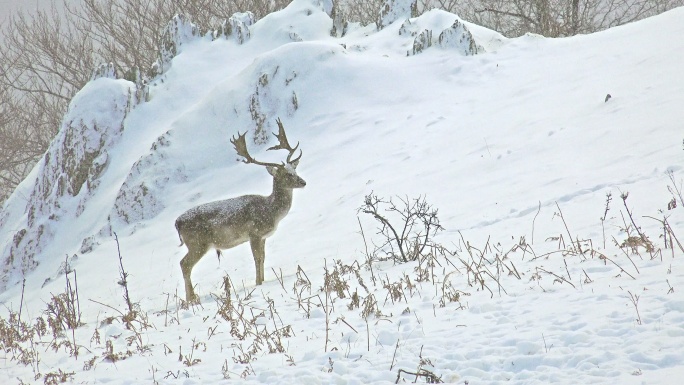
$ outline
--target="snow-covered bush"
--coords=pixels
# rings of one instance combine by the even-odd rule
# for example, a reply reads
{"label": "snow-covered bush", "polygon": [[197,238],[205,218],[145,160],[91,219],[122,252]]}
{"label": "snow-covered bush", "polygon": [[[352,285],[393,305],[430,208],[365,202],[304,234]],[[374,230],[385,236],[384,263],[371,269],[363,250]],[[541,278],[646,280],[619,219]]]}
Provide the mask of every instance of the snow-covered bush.
{"label": "snow-covered bush", "polygon": [[377,259],[387,259],[392,260],[396,263],[404,263],[424,258],[424,252],[439,246],[433,238],[444,229],[441,225],[438,215],[438,210],[431,205],[422,197],[412,199],[399,197],[395,199],[402,203],[397,203],[391,198],[387,200],[372,193],[365,197],[363,205],[359,208],[359,212],[372,216],[378,223],[377,233],[381,238],[372,254]]}

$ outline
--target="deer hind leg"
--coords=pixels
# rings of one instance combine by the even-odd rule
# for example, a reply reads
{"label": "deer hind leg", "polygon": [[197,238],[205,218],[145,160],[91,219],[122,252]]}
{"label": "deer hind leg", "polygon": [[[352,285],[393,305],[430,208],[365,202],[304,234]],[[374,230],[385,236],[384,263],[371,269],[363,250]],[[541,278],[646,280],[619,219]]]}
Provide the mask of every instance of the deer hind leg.
{"label": "deer hind leg", "polygon": [[250,240],[250,244],[252,251],[255,263],[256,271],[256,284],[261,285],[264,280],[264,272],[265,250],[265,238],[257,237],[251,237]]}
{"label": "deer hind leg", "polygon": [[180,262],[182,272],[185,284],[186,301],[191,302],[197,301],[198,297],[195,295],[193,285],[191,279],[191,273],[193,268],[196,264],[208,250],[208,247],[195,244],[186,244],[188,248],[188,252]]}

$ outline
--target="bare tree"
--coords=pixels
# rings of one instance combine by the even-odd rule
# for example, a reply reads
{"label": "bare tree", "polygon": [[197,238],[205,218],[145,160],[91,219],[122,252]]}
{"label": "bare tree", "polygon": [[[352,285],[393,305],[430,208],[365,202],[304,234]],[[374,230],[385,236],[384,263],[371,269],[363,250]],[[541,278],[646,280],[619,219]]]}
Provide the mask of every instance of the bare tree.
{"label": "bare tree", "polygon": [[134,69],[147,70],[155,60],[164,25],[176,14],[187,15],[195,24],[206,30],[216,28],[221,22],[237,12],[251,11],[258,18],[283,8],[289,4],[290,0],[237,0],[231,1],[219,0],[84,0],[80,6],[66,5],[71,19],[81,20],[81,29],[94,43],[98,56],[114,63],[118,73],[131,80],[130,72]]}
{"label": "bare tree", "polygon": [[213,0],[178,1],[166,0],[122,0],[118,1],[98,0],[83,0],[81,5],[69,5],[65,3],[70,18],[81,21],[80,25],[82,32],[92,39],[98,56],[113,63],[118,73],[131,80],[130,72],[134,69],[147,70],[154,61],[164,25],[176,14],[188,15],[196,24],[200,24],[219,12],[228,9],[217,9],[219,1]]}
{"label": "bare tree", "polygon": [[19,128],[12,115],[18,104],[11,94],[4,89],[0,87],[0,202],[5,200],[11,193],[13,188],[22,178],[27,173],[26,164],[30,162],[33,158],[30,154],[23,153],[22,149],[29,147],[26,142],[28,139],[26,135],[16,135],[13,131]]}
{"label": "bare tree", "polygon": [[217,27],[220,22],[236,12],[251,11],[259,18],[288,5],[291,0],[83,0],[78,6],[62,0],[61,6],[53,5],[50,9],[33,13],[17,12],[3,25],[0,49],[0,153],[0,205],[44,153],[59,128],[63,116],[72,97],[90,78],[96,65],[113,62],[117,75],[133,81],[139,73],[149,70],[157,57],[161,34],[165,25],[175,14],[183,14],[207,30]]}
{"label": "bare tree", "polygon": [[29,15],[23,12],[18,12],[10,17],[3,32],[3,38],[0,47],[0,95],[2,102],[0,124],[0,202],[4,201],[18,183],[23,179],[35,162],[44,152],[57,131],[63,115],[70,99],[87,81],[94,66],[91,42],[81,34],[70,20],[63,20],[54,6],[52,8]]}
{"label": "bare tree", "polygon": [[558,37],[595,32],[655,15],[684,4],[684,0],[459,0],[418,0],[422,9],[439,8],[455,13],[464,19],[497,31],[509,37],[519,36],[528,32],[536,33],[549,37]]}
{"label": "bare tree", "polygon": [[[638,20],[661,13],[684,4],[684,0],[417,0],[419,14],[434,8],[445,10],[456,14],[463,19],[497,31],[509,37],[515,37],[530,32],[550,37],[570,36],[583,33],[591,33]],[[367,25],[376,20],[383,0],[340,0],[340,7],[345,20]]]}
{"label": "bare tree", "polygon": [[344,20],[352,22],[357,22],[364,26],[376,23],[380,10],[383,4],[383,0],[345,0],[338,3],[340,4],[339,8]]}

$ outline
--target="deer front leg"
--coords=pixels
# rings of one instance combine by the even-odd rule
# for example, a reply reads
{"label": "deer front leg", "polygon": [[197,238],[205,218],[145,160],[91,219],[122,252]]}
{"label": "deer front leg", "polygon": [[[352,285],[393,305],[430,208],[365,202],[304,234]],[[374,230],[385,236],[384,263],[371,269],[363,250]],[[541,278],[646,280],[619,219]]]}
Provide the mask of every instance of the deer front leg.
{"label": "deer front leg", "polygon": [[256,284],[261,285],[264,280],[264,271],[265,249],[265,238],[257,237],[250,237],[250,244],[252,251],[255,263],[256,273]]}

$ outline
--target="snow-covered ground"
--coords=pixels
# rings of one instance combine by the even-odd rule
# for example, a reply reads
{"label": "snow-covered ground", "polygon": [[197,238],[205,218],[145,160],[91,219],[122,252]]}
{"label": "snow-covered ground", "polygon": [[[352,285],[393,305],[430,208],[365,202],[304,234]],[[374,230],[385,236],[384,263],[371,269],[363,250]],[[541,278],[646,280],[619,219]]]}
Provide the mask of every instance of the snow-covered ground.
{"label": "snow-covered ground", "polygon": [[[433,374],[448,383],[473,384],[608,384],[665,384],[684,374],[684,249],[665,248],[662,221],[666,217],[674,236],[684,243],[684,203],[677,194],[684,178],[684,70],[684,8],[596,34],[553,40],[531,34],[513,40],[469,23],[453,27],[456,15],[434,10],[406,23],[401,19],[382,30],[352,26],[345,37],[330,37],[331,19],[317,0],[296,0],[287,8],[249,26],[249,38],[241,44],[236,38],[186,37],[170,67],[149,86],[149,101],[135,105],[135,84],[105,77],[90,82],[74,99],[50,151],[0,211],[0,250],[3,260],[2,318],[13,312],[28,322],[42,316],[53,295],[64,293],[67,280],[78,287],[81,326],[54,338],[49,330],[11,348],[5,323],[1,323],[0,383],[42,383],[61,371],[72,383],[138,383],[201,384],[238,382],[268,384],[325,383],[353,384],[411,382],[422,368],[421,383]],[[210,251],[192,271],[201,305],[183,309],[184,287],[179,262],[187,250],[179,242],[173,221],[184,211],[202,203],[247,194],[269,194],[273,180],[262,167],[240,163],[228,139],[247,130],[249,149],[256,158],[279,163],[281,154],[271,151],[276,118],[281,117],[291,142],[299,142],[304,153],[297,172],[308,184],[295,192],[292,209],[266,244],[266,282],[256,287],[254,265],[248,243],[223,252],[220,260]],[[403,264],[377,260],[369,265],[365,254],[382,241],[376,220],[358,210],[369,193],[396,201],[424,197],[438,212],[444,230],[434,239],[450,252]],[[116,233],[132,302],[139,303],[139,314],[128,329],[121,318],[127,311],[120,279]],[[432,46],[414,55],[414,42],[423,30],[432,30]],[[619,247],[629,236],[639,237],[635,224],[654,246]],[[323,291],[325,270],[342,291]],[[452,28],[452,41],[439,43],[440,32]],[[230,301],[226,301],[223,283],[227,275],[231,281]],[[466,54],[471,35],[477,55]],[[678,207],[667,210],[673,197]]]}

